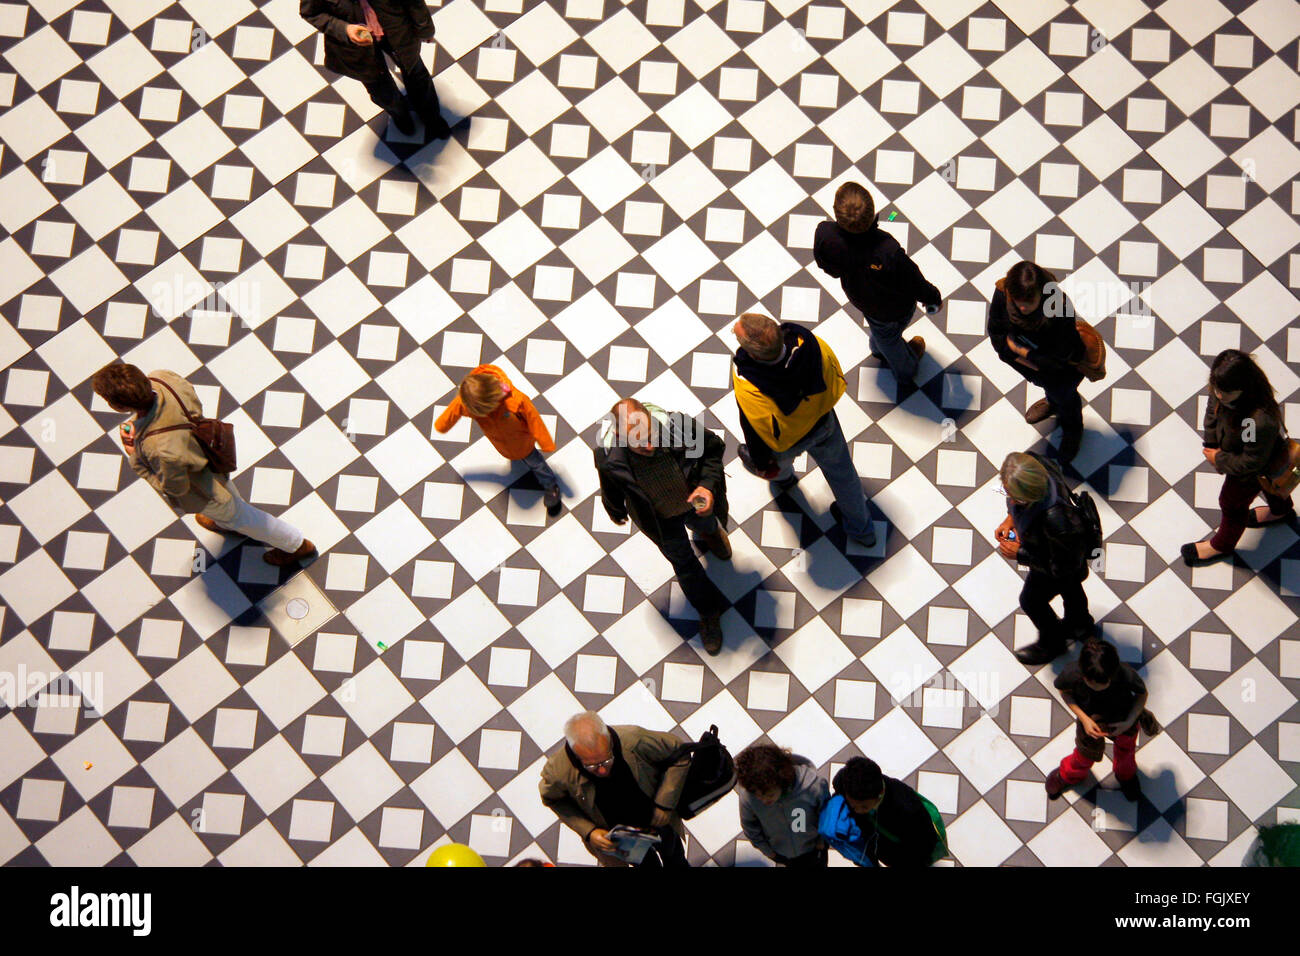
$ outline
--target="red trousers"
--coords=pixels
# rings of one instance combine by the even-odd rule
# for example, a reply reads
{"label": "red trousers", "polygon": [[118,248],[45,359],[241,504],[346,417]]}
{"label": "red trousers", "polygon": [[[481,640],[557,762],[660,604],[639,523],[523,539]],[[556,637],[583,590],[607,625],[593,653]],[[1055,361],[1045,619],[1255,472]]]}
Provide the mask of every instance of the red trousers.
{"label": "red trousers", "polygon": [[[1076,749],[1061,761],[1059,771],[1063,782],[1069,785],[1081,784],[1087,777],[1093,764],[1100,760],[1104,754],[1105,738],[1092,738],[1085,732],[1081,723],[1076,724]],[[1116,778],[1121,781],[1131,779],[1136,776],[1137,771],[1135,754],[1140,725],[1136,722],[1129,730],[1113,738],[1114,748],[1113,764]]]}

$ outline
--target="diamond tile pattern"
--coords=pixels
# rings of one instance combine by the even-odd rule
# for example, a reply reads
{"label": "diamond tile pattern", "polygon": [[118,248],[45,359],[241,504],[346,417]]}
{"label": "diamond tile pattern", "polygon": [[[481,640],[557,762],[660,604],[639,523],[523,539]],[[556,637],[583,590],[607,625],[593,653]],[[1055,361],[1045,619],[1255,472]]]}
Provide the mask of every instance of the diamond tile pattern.
{"label": "diamond tile pattern", "polygon": [[[1143,3],[910,0],[847,3],[442,1],[432,71],[456,137],[424,147],[390,128],[356,83],[324,72],[320,40],[287,3],[156,2],[147,20],[110,1],[91,37],[70,3],[35,3],[0,42],[0,226],[0,670],[29,678],[0,705],[0,863],[177,865],[419,860],[439,840],[470,842],[494,865],[530,852],[588,863],[536,798],[538,766],[573,708],[688,734],[715,720],[733,750],[763,735],[811,756],[827,774],[863,750],[936,800],[958,865],[1149,863],[1238,862],[1251,829],[1300,809],[1297,536],[1285,527],[1247,533],[1239,563],[1188,572],[1176,548],[1217,521],[1217,483],[1196,454],[1207,361],[1227,344],[1255,352],[1300,422],[1300,234],[1296,2]],[[1138,809],[1116,801],[1106,762],[1084,799],[1044,804],[1040,782],[1071,745],[1071,722],[1049,685],[1008,654],[1030,631],[989,533],[1003,504],[991,489],[1000,455],[1036,439],[1018,413],[1038,397],[994,359],[981,334],[992,281],[1017,258],[1032,258],[1070,278],[1070,296],[1111,344],[1109,378],[1085,387],[1091,433],[1076,466],[1103,506],[1110,566],[1087,583],[1096,617],[1146,678],[1167,732],[1138,753],[1147,790]],[[323,555],[303,570],[314,630],[291,648],[278,574],[247,548],[161,511],[120,461],[112,415],[86,379],[112,355],[189,375],[209,411],[238,423],[244,496],[302,525]],[[692,614],[655,549],[604,518],[591,463],[592,424],[618,393],[690,410],[727,437],[735,567],[710,569],[733,602],[721,656],[702,655]],[[726,373],[733,315],[752,308],[811,325],[833,343],[853,384],[841,407],[882,542],[868,553],[827,534],[827,488],[815,470],[778,502],[736,463],[737,419]],[[930,344],[919,392],[895,409],[896,383],[868,354],[860,318],[812,263],[811,232],[847,178],[870,182],[889,227],[946,296],[945,311],[917,322]],[[548,522],[532,477],[498,459],[467,423],[443,436],[431,429],[461,376],[480,360],[506,367],[552,427],[568,514]],[[739,822],[719,811],[693,825],[691,861],[735,862]]]}

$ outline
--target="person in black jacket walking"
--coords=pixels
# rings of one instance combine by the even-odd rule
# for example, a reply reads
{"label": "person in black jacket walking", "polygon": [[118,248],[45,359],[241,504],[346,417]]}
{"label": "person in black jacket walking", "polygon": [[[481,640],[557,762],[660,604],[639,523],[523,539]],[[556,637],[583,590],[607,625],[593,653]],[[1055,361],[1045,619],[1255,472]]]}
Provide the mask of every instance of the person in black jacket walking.
{"label": "person in black jacket walking", "polygon": [[[420,44],[434,39],[434,24],[424,0],[299,0],[300,15],[325,36],[325,66],[332,71],[364,83],[373,102],[389,113],[398,129],[405,135],[413,134],[412,106],[425,125],[425,141],[450,137],[451,129],[441,115],[439,102],[428,70],[423,61]],[[385,61],[385,54],[397,64],[407,91],[405,99],[398,90]]]}
{"label": "person in black jacket walking", "polygon": [[1203,565],[1233,552],[1245,528],[1294,519],[1295,509],[1291,499],[1265,493],[1266,505],[1251,509],[1250,504],[1261,492],[1259,477],[1273,471],[1273,464],[1287,445],[1282,411],[1265,374],[1249,355],[1233,348],[1220,353],[1212,365],[1209,381],[1210,395],[1204,419],[1204,456],[1225,479],[1219,500],[1222,518],[1216,533],[1206,541],[1184,544],[1181,550],[1184,562],[1190,566]]}
{"label": "person in black jacket walking", "polygon": [[[1029,569],[1019,600],[1022,608],[1038,630],[1038,642],[1015,652],[1016,657],[1029,667],[1048,662],[1066,650],[1068,639],[1083,640],[1095,635],[1095,623],[1090,614],[1083,585],[1089,570],[1088,544],[1069,511],[1068,490],[1058,469],[1032,453],[1010,453],[1003,462],[1000,474],[1002,488],[1008,499],[1008,516],[994,533],[1001,553]],[[1049,603],[1058,594],[1063,598],[1064,618],[1059,619]]]}
{"label": "person in black jacket walking", "polygon": [[629,519],[654,542],[672,565],[685,596],[700,614],[700,638],[706,652],[715,656],[723,646],[720,617],[728,602],[708,577],[689,541],[688,530],[717,558],[729,561],[732,551],[725,529],[727,514],[726,484],[723,466],[724,441],[685,413],[670,413],[632,398],[617,402],[606,420],[595,455],[603,505],[612,521],[621,525]]}
{"label": "person in black jacket walking", "polygon": [[853,757],[837,772],[832,782],[833,792],[843,797],[864,839],[863,855],[874,864],[900,868],[930,867],[940,836],[926,807],[915,790],[899,780],[884,776],[876,763],[867,757]]}
{"label": "person in black jacket walking", "polygon": [[1031,383],[1044,389],[1046,396],[1029,407],[1024,420],[1033,425],[1055,415],[1063,434],[1058,453],[1062,461],[1071,461],[1077,454],[1083,435],[1082,402],[1078,389],[1084,376],[1077,364],[1085,358],[1085,346],[1077,328],[1074,309],[1052,275],[1032,262],[1022,261],[1013,267],[1004,279],[998,280],[988,314],[988,335],[996,354]]}
{"label": "person in black jacket walking", "polygon": [[932,315],[943,306],[939,290],[927,280],[893,237],[879,227],[872,195],[862,184],[847,181],[838,188],[834,203],[835,221],[820,222],[814,236],[814,257],[819,268],[840,281],[848,300],[865,316],[872,355],[887,362],[899,384],[913,379],[926,346],[919,335],[904,343],[902,334],[914,317],[918,301]]}

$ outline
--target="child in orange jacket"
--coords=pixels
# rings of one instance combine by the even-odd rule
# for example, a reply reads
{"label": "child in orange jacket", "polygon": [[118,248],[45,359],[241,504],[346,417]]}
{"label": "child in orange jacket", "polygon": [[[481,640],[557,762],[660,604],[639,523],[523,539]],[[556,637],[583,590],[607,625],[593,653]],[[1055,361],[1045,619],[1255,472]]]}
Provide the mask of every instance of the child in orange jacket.
{"label": "child in orange jacket", "polygon": [[435,423],[435,429],[442,434],[448,432],[463,415],[476,421],[498,452],[511,461],[522,460],[532,471],[544,490],[544,501],[548,515],[554,517],[560,513],[561,503],[557,479],[542,454],[553,452],[556,448],[554,440],[529,399],[515,390],[506,375],[497,366],[479,365],[461,382],[458,394]]}

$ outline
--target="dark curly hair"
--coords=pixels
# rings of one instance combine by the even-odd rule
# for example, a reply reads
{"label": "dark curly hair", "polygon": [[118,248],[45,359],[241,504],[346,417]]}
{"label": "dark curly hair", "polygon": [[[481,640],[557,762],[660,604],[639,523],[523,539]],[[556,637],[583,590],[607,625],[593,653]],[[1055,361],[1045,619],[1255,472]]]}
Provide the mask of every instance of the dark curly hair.
{"label": "dark curly hair", "polygon": [[1079,662],[1083,675],[1087,680],[1097,684],[1108,683],[1113,680],[1120,668],[1120,661],[1116,647],[1107,641],[1095,637],[1087,639],[1080,653]]}
{"label": "dark curly hair", "polygon": [[874,800],[882,794],[884,789],[884,779],[880,767],[871,759],[864,757],[853,757],[834,776],[832,784],[835,793],[856,800]]}
{"label": "dark curly hair", "polygon": [[742,750],[734,759],[738,783],[749,793],[764,793],[774,790],[783,792],[794,783],[796,775],[795,764],[790,750],[777,747],[770,744],[755,744]]}

